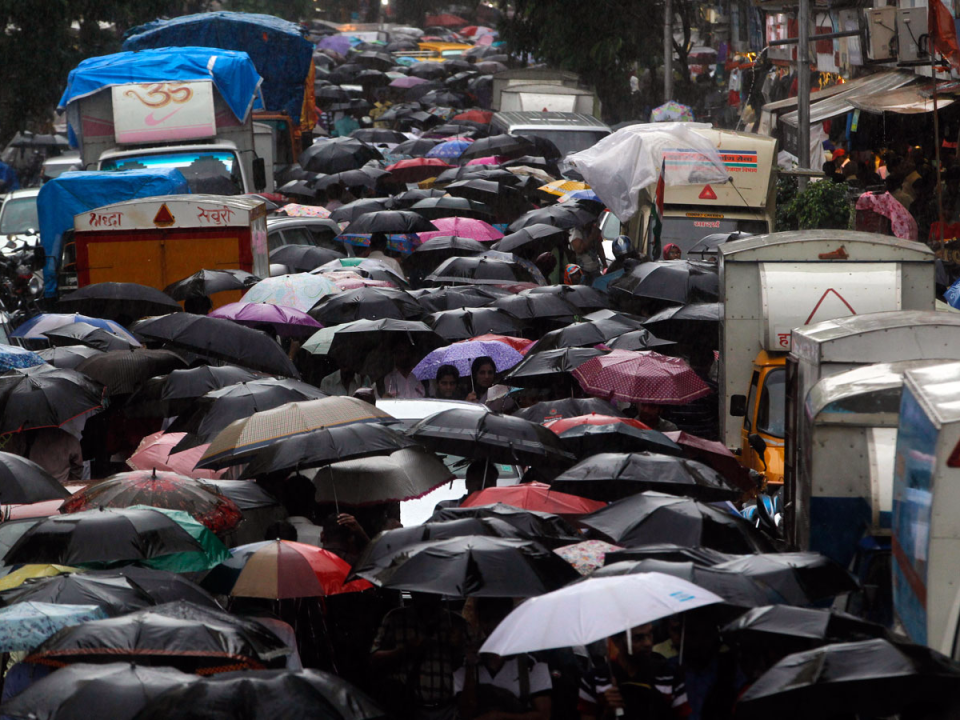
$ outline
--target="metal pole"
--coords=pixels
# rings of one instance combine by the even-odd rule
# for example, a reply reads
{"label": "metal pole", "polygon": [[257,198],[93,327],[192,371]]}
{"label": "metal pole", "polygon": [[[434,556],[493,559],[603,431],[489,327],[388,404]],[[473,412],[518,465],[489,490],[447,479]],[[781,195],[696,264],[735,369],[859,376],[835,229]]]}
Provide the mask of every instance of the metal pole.
{"label": "metal pole", "polygon": [[938,250],[943,247],[944,231],[943,191],[940,143],[941,145],[938,112],[937,81],[937,72],[935,66],[935,55],[931,47],[930,58],[931,75],[933,82],[933,91],[932,95],[933,107],[933,118],[936,172],[936,193],[938,216]]}
{"label": "metal pole", "polygon": [[664,102],[674,99],[673,92],[673,13],[672,0],[664,0],[664,33],[663,37],[664,67]]}
{"label": "metal pole", "polygon": [[798,79],[798,153],[799,167],[810,169],[810,72],[809,49],[809,28],[810,24],[809,5],[810,0],[799,0],[798,21],[799,28],[798,35],[797,71]]}

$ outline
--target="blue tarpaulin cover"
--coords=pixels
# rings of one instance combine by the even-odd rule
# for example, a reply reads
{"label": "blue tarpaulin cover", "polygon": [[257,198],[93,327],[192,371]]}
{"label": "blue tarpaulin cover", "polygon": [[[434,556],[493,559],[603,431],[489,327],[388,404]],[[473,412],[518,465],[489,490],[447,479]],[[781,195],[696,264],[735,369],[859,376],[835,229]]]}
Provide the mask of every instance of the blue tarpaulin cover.
{"label": "blue tarpaulin cover", "polygon": [[137,198],[190,193],[187,182],[178,169],[168,170],[134,170],[118,172],[89,172],[79,171],[67,172],[41,186],[37,201],[41,240],[46,256],[46,264],[44,269],[45,295],[49,297],[56,294],[58,269],[60,260],[63,233],[74,227],[74,215],[110,204]]}
{"label": "blue tarpaulin cover", "polygon": [[245,121],[259,92],[262,80],[249,56],[244,52],[197,47],[180,47],[138,52],[124,52],[86,59],[70,72],[67,86],[57,109],[64,110],[69,103],[115,85],[139,83],[211,80],[230,109],[241,123]]}
{"label": "blue tarpaulin cover", "polygon": [[243,51],[249,55],[263,80],[262,95],[266,110],[286,113],[299,125],[304,97],[304,84],[308,75],[312,58],[313,45],[302,36],[299,25],[269,15],[231,12],[209,12],[163,20],[157,20],[132,29],[124,43],[123,49],[132,51],[177,46],[207,47]]}

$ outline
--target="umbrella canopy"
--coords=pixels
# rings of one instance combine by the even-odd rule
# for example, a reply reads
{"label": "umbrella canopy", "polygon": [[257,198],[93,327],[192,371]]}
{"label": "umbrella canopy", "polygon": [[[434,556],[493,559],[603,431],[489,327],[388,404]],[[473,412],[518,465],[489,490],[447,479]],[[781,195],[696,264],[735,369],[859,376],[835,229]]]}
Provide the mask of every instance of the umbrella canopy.
{"label": "umbrella canopy", "polygon": [[435,523],[472,518],[488,518],[501,521],[515,528],[523,537],[536,539],[540,542],[551,546],[569,544],[575,542],[579,534],[567,521],[557,514],[530,510],[503,503],[495,503],[490,505],[463,507],[447,507],[436,510],[427,523]]}
{"label": "umbrella canopy", "polygon": [[584,498],[553,490],[551,486],[543,483],[534,482],[516,485],[487,488],[468,496],[461,504],[462,508],[476,507],[500,503],[527,510],[562,515],[585,515],[606,507],[606,503]]}
{"label": "umbrella canopy", "polygon": [[329,218],[339,223],[350,222],[368,213],[384,211],[393,207],[392,199],[388,198],[363,198],[343,205],[333,211]]}
{"label": "umbrella canopy", "polygon": [[559,588],[578,577],[577,572],[566,562],[536,542],[520,539],[477,536],[466,536],[426,542],[402,548],[387,566],[370,570],[359,570],[356,574],[381,587],[459,597],[531,597]]}
{"label": "umbrella canopy", "polygon": [[355,369],[363,369],[373,377],[381,377],[392,369],[392,357],[382,352],[384,342],[408,342],[415,347],[415,354],[426,352],[442,343],[439,336],[429,325],[419,321],[386,318],[378,320],[358,320],[318,331],[305,342],[301,349],[314,354],[327,355],[335,360]]}
{"label": "umbrella canopy", "polygon": [[289,652],[279,639],[262,625],[236,616],[181,601],[162,605],[115,618],[95,621],[64,630],[36,648],[26,661],[60,668],[80,661],[104,663],[120,660],[143,665],[158,664],[171,666],[189,672],[208,674],[234,669],[261,669]]}
{"label": "umbrella canopy", "polygon": [[76,366],[88,358],[102,353],[103,351],[83,345],[69,345],[49,348],[37,351],[37,355],[45,362],[54,367],[70,369],[76,369]]}
{"label": "umbrella canopy", "polygon": [[308,314],[298,310],[268,303],[237,302],[221,306],[208,314],[209,317],[225,319],[251,328],[260,329],[268,325],[280,337],[307,337],[323,326]]}
{"label": "umbrella canopy", "polygon": [[106,282],[91,284],[61,297],[57,306],[65,312],[81,313],[119,321],[124,324],[143,317],[182,311],[182,309],[176,301],[159,290],[135,283]]}
{"label": "umbrella canopy", "polygon": [[261,279],[245,270],[201,270],[186,278],[167,286],[163,291],[175,300],[182,301],[192,297],[202,297],[226,291],[245,291]]}
{"label": "umbrella canopy", "polygon": [[56,604],[62,606],[94,606],[103,610],[105,616],[118,616],[157,604],[147,591],[138,584],[114,571],[108,571],[101,574],[90,575],[78,572],[28,579],[19,586],[0,593],[0,604],[7,608],[13,608],[26,603]]}
{"label": "umbrella canopy", "polygon": [[[460,409],[449,409],[434,414],[420,421],[409,429],[409,436],[437,452],[509,464],[528,465],[567,464],[574,458],[564,451],[556,435],[541,426],[519,418],[495,413],[482,413],[470,412]],[[480,502],[473,504],[488,504]]]}
{"label": "umbrella canopy", "polygon": [[104,395],[104,386],[73,370],[55,368],[44,364],[30,368],[11,370],[0,375],[0,434],[50,427],[58,427],[79,416],[92,411],[101,409]]}
{"label": "umbrella canopy", "polygon": [[201,547],[179,524],[155,509],[138,510],[126,508],[95,510],[41,519],[21,536],[4,557],[5,564],[32,562],[71,564],[145,560],[174,553],[197,551]]}
{"label": "umbrella canopy", "polygon": [[533,348],[537,352],[544,350],[566,347],[581,347],[592,346],[605,343],[623,334],[640,328],[640,323],[624,316],[618,316],[595,320],[590,320],[573,323],[563,328],[545,333]]}
{"label": "umbrella canopy", "polygon": [[88,358],[77,366],[77,371],[97,382],[103,383],[109,395],[123,395],[135,392],[150,378],[186,368],[187,364],[183,358],[175,353],[167,350],[153,350],[141,348],[134,350],[120,350],[107,352]]}
{"label": "umbrella canopy", "polygon": [[598,568],[602,567],[607,553],[623,549],[618,546],[598,540],[587,540],[556,548],[553,551],[568,562],[582,575],[590,575]]}
{"label": "umbrella canopy", "polygon": [[592,415],[622,417],[621,413],[611,404],[598,398],[566,398],[561,400],[540,402],[516,412],[516,416],[536,423],[543,424],[560,419]]}
{"label": "umbrella canopy", "polygon": [[215,533],[221,534],[228,532],[237,526],[242,519],[242,513],[232,501],[217,493],[208,486],[189,477],[175,473],[153,469],[119,473],[77,492],[65,502],[61,509],[62,514],[70,514],[103,507],[125,508],[137,505],[146,505],[184,511],[188,513]]}
{"label": "umbrella canopy", "polygon": [[487,333],[510,335],[519,333],[520,327],[519,321],[501,309],[485,307],[469,307],[462,309],[455,309],[435,312],[425,317],[424,321],[438,336],[448,341],[467,340]]}
{"label": "umbrella canopy", "polygon": [[823,643],[862,640],[870,638],[890,638],[890,631],[883,626],[843,612],[824,609],[794,607],[787,605],[769,605],[754,608],[721,629],[725,637],[735,637],[742,633],[751,634],[762,642],[775,642],[779,637],[789,642],[793,638],[819,641]]}
{"label": "umbrella canopy", "polygon": [[238,458],[248,459],[257,451],[282,439],[319,429],[350,425],[354,423],[381,422],[392,420],[390,415],[370,404],[353,397],[332,396],[310,401],[294,402],[253,413],[232,422],[211,439],[210,445],[198,465],[217,468],[235,464]]}
{"label": "umbrella canopy", "polygon": [[419,447],[414,446],[396,451],[388,456],[376,456],[334,463],[320,468],[313,479],[316,489],[316,502],[355,505],[362,505],[404,501],[421,497],[454,478],[452,473],[440,459]]}
{"label": "umbrella canopy", "polygon": [[203,365],[195,368],[174,370],[168,374],[154,377],[144,383],[127,401],[124,412],[130,416],[175,417],[188,411],[193,402],[209,392],[227,386],[259,379],[261,375],[246,369],[231,365],[217,366]]}
{"label": "umbrella canopy", "polygon": [[29,651],[64,628],[90,621],[103,619],[107,617],[102,609],[95,605],[63,605],[44,603],[25,602],[0,609],[0,651],[5,653]]}
{"label": "umbrella canopy", "polygon": [[692,303],[687,305],[668,307],[653,315],[644,321],[644,325],[657,335],[666,339],[681,341],[700,341],[706,343],[713,341],[711,348],[718,346],[720,317],[722,310],[720,303]]}
{"label": "umbrella canopy", "polygon": [[697,436],[681,431],[672,431],[663,434],[668,438],[679,445],[687,456],[713,468],[738,487],[745,491],[751,490],[755,485],[751,479],[746,468],[740,464],[739,459],[721,442],[706,440]]}
{"label": "umbrella canopy", "polygon": [[608,354],[589,360],[572,372],[583,390],[589,394],[613,400],[632,402],[654,403],[662,405],[681,405],[706,396],[712,392],[710,388],[683,360],[650,351],[636,351],[613,350]]}
{"label": "umbrella canopy", "polygon": [[0,345],[0,371],[4,371],[16,368],[20,368],[31,367],[44,364],[45,360],[38,354],[21,347],[12,345]]}
{"label": "umbrella canopy", "polygon": [[786,656],[754,682],[738,701],[738,717],[752,718],[767,717],[772,711],[785,718],[831,717],[844,714],[863,717],[895,715],[914,703],[932,711],[934,717],[940,713],[933,708],[943,704],[941,717],[954,717],[957,710],[955,702],[960,684],[960,671],[947,658],[928,648],[916,645],[893,643],[883,638],[834,644]]}
{"label": "umbrella canopy", "polygon": [[[485,252],[487,248],[475,240],[453,236],[436,236],[420,244],[407,259],[407,264],[427,270],[431,270],[450,257],[469,257]],[[442,200],[445,198],[439,198],[435,200]]]}
{"label": "umbrella canopy", "polygon": [[708,303],[717,301],[719,293],[719,279],[716,266],[712,264],[682,260],[641,263],[608,286],[612,295],[628,298],[636,298],[681,304],[704,302]]}
{"label": "umbrella canopy", "polygon": [[285,265],[292,273],[308,272],[333,260],[343,257],[343,253],[321,247],[306,245],[283,245],[270,252],[270,262]]}
{"label": "umbrella canopy", "polygon": [[266,334],[224,319],[182,313],[178,313],[147,320],[137,325],[136,332],[142,336],[191,352],[269,373],[289,377],[298,377],[299,373],[279,344]]}
{"label": "umbrella canopy", "polygon": [[[512,252],[528,258],[534,258],[544,252],[549,252],[558,247],[563,247],[567,241],[567,231],[550,224],[539,223],[530,225],[510,234],[505,236],[494,245],[493,249],[504,252]],[[559,286],[573,289],[587,286]]]}
{"label": "umbrella canopy", "polygon": [[428,198],[420,201],[411,206],[410,210],[419,214],[426,218],[432,218],[454,216],[460,216],[470,218],[487,218],[493,215],[493,210],[487,205],[482,202],[473,200],[463,197],[451,197]]}
{"label": "umbrella canopy", "polygon": [[771,545],[760,532],[741,517],[696,500],[647,490],[615,502],[592,514],[579,519],[580,523],[613,543],[629,547],[664,542],[693,547],[706,547],[725,552],[745,554],[768,551]]}
{"label": "umbrella canopy", "polygon": [[588,579],[525,602],[506,617],[481,647],[481,651],[506,656],[549,649],[587,645],[658,619],[723,601],[720,597],[685,580],[659,573]]}
{"label": "umbrella canopy", "polygon": [[769,553],[731,560],[715,567],[746,575],[774,589],[792,604],[805,604],[833,597],[843,593],[856,591],[859,587],[857,581],[841,566],[826,556],[813,552]]}
{"label": "umbrella canopy", "polygon": [[77,322],[47,331],[45,335],[52,345],[65,345],[82,344],[104,352],[115,350],[127,350],[140,346],[139,342],[129,340],[125,337],[83,322]]}
{"label": "umbrella canopy", "polygon": [[[287,203],[278,209],[290,217],[306,217],[329,218],[331,213],[324,208],[317,206],[303,205],[295,203]],[[311,247],[309,246],[281,246],[284,247]]]}
{"label": "umbrella canopy", "polygon": [[188,685],[198,680],[198,676],[182,672],[170,667],[152,667],[120,662],[105,664],[77,663],[38,680],[3,705],[3,715],[14,718],[34,718],[46,720],[80,720],[92,716],[122,720],[131,720],[156,697],[167,690]]}
{"label": "umbrella canopy", "polygon": [[137,342],[135,338],[121,325],[112,320],[94,317],[77,313],[64,314],[60,313],[46,313],[35,316],[17,327],[10,336],[14,338],[22,338],[40,340],[46,339],[45,333],[50,330],[77,322],[83,322],[103,329],[123,337],[132,343]]}
{"label": "umbrella canopy", "polygon": [[504,378],[504,383],[512,386],[534,388],[550,388],[558,382],[558,374],[571,372],[589,359],[603,355],[605,351],[588,348],[563,348],[528,353],[524,359],[514,366]]}
{"label": "umbrella canopy", "polygon": [[142,565],[152,569],[178,573],[204,572],[221,563],[228,555],[226,548],[213,532],[186,512],[143,505],[130,507],[131,510],[151,510],[159,513],[174,521],[194,539],[200,549],[196,551],[173,553],[137,562]]}
{"label": "umbrella canopy", "polygon": [[69,491],[44,469],[35,463],[21,456],[6,452],[0,452],[0,504],[25,504],[70,497]]}
{"label": "umbrella canopy", "polygon": [[539,294],[535,295],[522,293],[514,296],[506,296],[493,302],[490,307],[500,308],[520,320],[549,320],[554,322],[563,323],[571,322],[581,311],[577,308],[567,303],[559,295],[545,294]]}
{"label": "umbrella canopy", "polygon": [[254,597],[276,600],[303,597],[318,597],[360,591],[370,588],[370,584],[364,581],[345,582],[351,566],[328,550],[297,542],[274,540],[239,546],[231,550],[231,558],[212,570],[204,579],[204,585],[216,594],[238,597]]}
{"label": "umbrella canopy", "polygon": [[652,332],[645,328],[640,329],[629,331],[615,337],[604,344],[609,348],[613,350],[624,350],[633,351],[648,350],[675,345],[674,341],[657,338]]}
{"label": "umbrella canopy", "polygon": [[338,293],[339,289],[335,283],[320,275],[308,273],[297,273],[299,274],[284,275],[265,279],[249,290],[243,297],[242,302],[270,303],[307,312],[325,296]]}
{"label": "umbrella canopy", "polygon": [[483,220],[460,217],[435,218],[432,223],[436,228],[436,236],[425,233],[420,233],[420,239],[423,243],[433,237],[443,235],[447,236],[452,235],[473,239],[479,242],[492,242],[502,238],[503,234],[491,225]]}
{"label": "umbrella canopy", "polygon": [[136,717],[140,720],[185,720],[199,716],[213,720],[226,720],[243,717],[252,720],[275,720],[279,718],[323,717],[332,720],[369,720],[388,717],[368,696],[336,675],[312,669],[298,670],[268,670],[253,672],[233,672],[200,678],[197,682],[172,689],[155,699]]}
{"label": "umbrella canopy", "polygon": [[509,225],[508,229],[511,233],[515,233],[527,227],[538,224],[545,224],[564,229],[581,227],[591,222],[595,221],[598,213],[574,203],[565,203],[529,211]]}
{"label": "umbrella canopy", "polygon": [[[413,293],[417,300],[426,312],[430,313],[443,311],[485,306],[502,296],[510,294],[509,291],[497,287],[487,286],[464,285],[462,286],[448,286],[437,288],[426,288]],[[420,247],[428,244],[431,240],[423,243]]]}
{"label": "umbrella canopy", "polygon": [[423,313],[421,306],[407,293],[396,288],[362,287],[325,298],[310,311],[310,315],[325,326],[333,326],[360,320],[378,320],[386,318],[405,320],[419,318]]}
{"label": "umbrella canopy", "polygon": [[509,157],[533,154],[533,144],[525,138],[515,136],[508,134],[499,134],[478,140],[469,147],[461,156],[465,159],[492,156]]}
{"label": "umbrella canopy", "polygon": [[446,260],[432,273],[424,279],[428,282],[433,282],[438,284],[451,283],[505,285],[521,282],[536,281],[529,270],[518,262],[504,260],[480,256],[482,257],[453,257]]}
{"label": "umbrella canopy", "polygon": [[[418,183],[428,179],[436,177],[443,171],[452,167],[441,159],[434,157],[416,157],[399,161],[385,168],[398,183]],[[405,146],[416,152],[408,152],[403,154],[416,155],[422,149],[423,156],[430,152],[434,144],[432,140],[418,140],[402,143],[393,149],[395,154],[402,154],[401,147]],[[416,78],[409,78],[410,81]]]}
{"label": "umbrella canopy", "polygon": [[610,552],[609,563],[650,559],[656,559],[674,562],[693,562],[704,567],[711,567],[728,560],[737,559],[738,555],[720,552],[707,547],[686,547],[670,543],[656,543]]}
{"label": "umbrella canopy", "polygon": [[458,159],[470,145],[472,141],[466,138],[456,138],[441,142],[429,150],[424,156],[428,158],[445,159]]}
{"label": "umbrella canopy", "polygon": [[[625,453],[603,452],[586,459],[555,478],[552,484],[556,489],[608,502],[620,499],[644,490],[656,490],[711,501],[734,500],[742,495],[740,488],[731,486],[723,476],[707,466],[692,460],[650,452]],[[646,430],[651,436],[656,431]],[[663,442],[674,445],[664,438]]]}
{"label": "umbrella canopy", "polygon": [[653,109],[650,118],[651,122],[669,122],[673,121],[686,122],[690,122],[694,121],[694,115],[692,109],[673,100],[669,100],[664,104]]}
{"label": "umbrella canopy", "polygon": [[194,582],[181,575],[168,571],[134,565],[126,565],[110,569],[85,571],[81,577],[87,579],[113,579],[124,578],[127,582],[143,591],[151,600],[154,605],[183,600],[189,601],[195,604],[219,610],[221,607],[214,597]]}
{"label": "umbrella canopy", "polygon": [[[527,290],[523,294],[531,295],[548,294],[557,295],[569,304],[581,310],[583,314],[591,312],[604,310],[610,307],[610,302],[606,294],[598,291],[591,287],[583,285],[574,286],[568,285],[548,285]],[[612,314],[605,317],[623,321],[628,324],[633,323],[630,319],[618,314]]]}
{"label": "umbrella canopy", "polygon": [[[445,141],[438,138],[428,138],[420,137],[399,143],[394,149],[394,154],[399,155],[407,155],[416,158],[423,158],[431,149]],[[408,83],[412,82],[413,86],[427,82],[421,78],[411,76],[403,80]],[[446,162],[441,164],[446,166]],[[386,169],[390,170],[390,166]]]}
{"label": "umbrella canopy", "polygon": [[[678,446],[659,432],[651,429],[640,428],[611,417],[604,423],[594,424],[587,422],[561,429],[553,427],[568,422],[564,420],[547,423],[547,427],[557,433],[565,447],[578,457],[591,459],[599,454],[630,453],[648,452],[669,455],[678,455],[682,452]],[[604,484],[586,492],[570,489],[574,493],[598,497],[606,500],[623,498],[623,493],[629,492],[629,483],[612,488]],[[734,492],[738,498],[741,493],[740,489],[728,489],[726,497],[731,498]],[[677,494],[692,494],[687,492],[678,492]]]}
{"label": "umbrella canopy", "polygon": [[340,137],[321,140],[313,144],[300,155],[299,162],[304,169],[312,172],[330,174],[361,168],[371,160],[381,160],[382,156],[376,148],[356,138],[348,137]]}
{"label": "umbrella canopy", "polygon": [[415,212],[404,210],[384,210],[364,214],[351,221],[347,231],[352,235],[381,233],[392,234],[403,234],[427,232],[436,230],[433,224]]}
{"label": "umbrella canopy", "polygon": [[492,359],[498,372],[502,372],[520,362],[523,357],[518,351],[502,342],[474,340],[456,343],[434,350],[420,361],[412,371],[419,380],[435,379],[438,369],[445,365],[454,365],[462,378],[470,374],[473,361],[481,357],[488,357]]}
{"label": "umbrella canopy", "polygon": [[28,564],[22,566],[16,570],[14,570],[0,578],[0,591],[12,589],[20,586],[32,578],[51,577],[69,573],[78,572],[77,568],[67,566],[52,564]]}

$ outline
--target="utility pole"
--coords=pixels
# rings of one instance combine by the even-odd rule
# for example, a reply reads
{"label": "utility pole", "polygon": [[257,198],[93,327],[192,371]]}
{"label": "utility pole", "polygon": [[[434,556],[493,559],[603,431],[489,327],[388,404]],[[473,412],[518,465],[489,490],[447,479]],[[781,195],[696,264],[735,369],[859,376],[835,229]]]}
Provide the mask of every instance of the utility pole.
{"label": "utility pole", "polygon": [[673,99],[673,8],[672,0],[664,0],[664,29],[663,42],[664,46],[663,50],[664,56],[664,103]]}
{"label": "utility pole", "polygon": [[799,0],[798,21],[799,28],[798,37],[797,69],[798,85],[798,158],[800,168],[810,169],[810,71],[809,50],[810,0]]}

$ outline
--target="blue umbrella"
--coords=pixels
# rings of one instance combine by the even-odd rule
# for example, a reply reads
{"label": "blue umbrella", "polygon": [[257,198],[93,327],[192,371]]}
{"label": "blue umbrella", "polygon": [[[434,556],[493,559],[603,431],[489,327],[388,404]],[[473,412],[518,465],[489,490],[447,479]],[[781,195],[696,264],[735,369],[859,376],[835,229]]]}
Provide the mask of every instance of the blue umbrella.
{"label": "blue umbrella", "polygon": [[501,372],[518,364],[524,358],[519,352],[505,343],[494,341],[471,340],[452,344],[432,351],[413,369],[413,374],[420,380],[435,379],[438,369],[444,365],[454,365],[462,377],[469,375],[474,360],[481,357],[490,357],[493,361],[497,371]]}
{"label": "blue umbrella", "polygon": [[466,149],[471,144],[469,141],[457,139],[444,142],[437,145],[424,156],[430,158],[459,158]]}
{"label": "blue umbrella", "polygon": [[14,652],[31,650],[64,628],[95,620],[105,619],[107,615],[102,608],[96,605],[75,605],[34,602],[22,602],[0,609],[0,652]]}
{"label": "blue umbrella", "polygon": [[568,192],[559,198],[558,202],[563,203],[578,200],[585,200],[597,202],[603,202],[592,189],[582,189]]}
{"label": "blue umbrella", "polygon": [[951,307],[960,309],[960,279],[952,284],[944,294],[944,298]]}
{"label": "blue umbrella", "polygon": [[5,371],[17,368],[25,368],[45,364],[43,358],[33,352],[17,346],[7,345],[0,344],[0,371]]}
{"label": "blue umbrella", "polygon": [[11,335],[11,337],[28,339],[47,340],[44,333],[74,323],[83,322],[121,336],[125,339],[136,342],[136,338],[132,335],[122,326],[114,321],[85,315],[78,313],[48,313],[38,315],[19,326]]}

